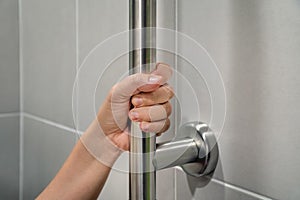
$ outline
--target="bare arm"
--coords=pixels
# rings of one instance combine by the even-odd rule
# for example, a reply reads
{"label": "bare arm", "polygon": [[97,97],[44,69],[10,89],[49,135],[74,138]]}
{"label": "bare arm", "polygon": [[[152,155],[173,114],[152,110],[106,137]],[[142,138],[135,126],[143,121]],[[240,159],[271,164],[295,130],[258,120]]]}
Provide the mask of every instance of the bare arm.
{"label": "bare arm", "polygon": [[38,196],[37,200],[48,199],[75,199],[96,199],[101,191],[110,172],[110,167],[106,166],[93,157],[87,150],[80,140],[79,140],[68,158],[58,173],[45,190]]}

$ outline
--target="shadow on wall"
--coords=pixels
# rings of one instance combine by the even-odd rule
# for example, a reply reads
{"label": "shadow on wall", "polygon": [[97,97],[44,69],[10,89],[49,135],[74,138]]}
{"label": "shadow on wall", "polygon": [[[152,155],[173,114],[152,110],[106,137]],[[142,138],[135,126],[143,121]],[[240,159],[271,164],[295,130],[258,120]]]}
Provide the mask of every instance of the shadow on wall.
{"label": "shadow on wall", "polygon": [[[207,187],[209,188],[209,184],[211,184],[211,178],[213,177],[215,170],[213,173],[208,176],[200,177],[195,177],[187,175],[187,180],[190,191],[193,196],[196,196],[195,193],[200,191],[199,190],[199,189]],[[220,190],[216,191],[220,197],[219,200],[221,200],[225,198],[225,191],[223,186]],[[222,166],[220,158],[218,161],[218,168],[221,169],[217,171],[219,172],[223,179]],[[200,195],[202,196],[202,194],[199,194]],[[201,193],[201,189],[200,192]],[[210,192],[212,192],[211,190]]]}
{"label": "shadow on wall", "polygon": [[[210,176],[196,178],[188,175],[179,167],[177,167],[176,170],[176,179],[179,180],[185,180],[183,181],[177,181],[176,187],[176,191],[177,199],[184,200],[198,199],[213,200],[217,199],[219,200],[223,200],[227,199],[226,194],[225,188],[224,186],[213,181],[211,178],[215,174],[211,174]],[[220,159],[218,168],[222,169],[222,165]],[[218,173],[222,174],[222,170],[218,169]]]}

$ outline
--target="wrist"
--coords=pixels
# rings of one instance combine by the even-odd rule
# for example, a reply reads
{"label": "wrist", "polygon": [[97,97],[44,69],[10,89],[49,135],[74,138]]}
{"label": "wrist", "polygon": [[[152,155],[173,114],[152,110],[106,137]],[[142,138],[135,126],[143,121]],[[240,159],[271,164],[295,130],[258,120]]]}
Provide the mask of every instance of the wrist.
{"label": "wrist", "polygon": [[82,143],[90,154],[97,160],[108,167],[112,167],[115,161],[116,161],[123,151],[114,144],[105,134],[102,130],[99,123],[97,119],[95,119],[83,135],[82,135],[80,139]]}

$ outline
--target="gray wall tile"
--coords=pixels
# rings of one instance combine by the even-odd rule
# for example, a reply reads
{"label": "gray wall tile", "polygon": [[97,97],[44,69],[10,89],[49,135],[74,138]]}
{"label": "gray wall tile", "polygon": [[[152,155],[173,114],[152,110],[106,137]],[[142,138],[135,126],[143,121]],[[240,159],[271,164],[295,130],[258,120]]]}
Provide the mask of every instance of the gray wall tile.
{"label": "gray wall tile", "polygon": [[[78,18],[79,40],[79,53],[80,65],[89,53],[92,53],[92,54],[82,66],[79,71],[79,109],[78,113],[79,123],[78,125],[81,130],[85,130],[89,124],[94,119],[99,107],[103,101],[111,87],[123,76],[128,72],[128,56],[127,55],[114,54],[115,50],[123,48],[128,45],[128,41],[115,42],[114,38],[109,38],[113,35],[128,30],[128,1],[116,0],[112,1],[108,0],[101,1],[93,0],[88,0],[86,1],[78,1],[79,19]],[[100,43],[105,41],[109,42],[110,46],[101,46],[94,51],[89,52]],[[104,61],[103,54],[105,58],[112,54],[115,60]]]}
{"label": "gray wall tile", "polygon": [[[18,0],[13,0],[11,1],[0,1],[0,24],[1,28],[0,35],[0,106],[0,114],[2,113],[19,112],[19,57],[18,12]],[[0,190],[0,199],[18,199],[19,195],[19,116],[9,116],[5,117],[1,116],[0,119]]]}
{"label": "gray wall tile", "polygon": [[168,169],[161,170],[156,172],[156,187],[157,199],[170,200],[174,200],[175,198],[176,191],[175,186],[176,185],[175,180],[175,170],[172,168]]}
{"label": "gray wall tile", "polygon": [[24,110],[28,112],[68,126],[73,126],[72,99],[73,86],[76,73],[76,50],[75,17],[75,1],[71,0],[64,1],[54,0],[49,1],[29,0],[22,1],[23,33],[23,39],[24,79]]}
{"label": "gray wall tile", "polygon": [[94,0],[87,0],[85,1],[78,1],[79,17],[79,42],[80,62],[84,59],[93,47],[103,41],[115,34],[128,30],[128,2],[121,0],[115,0],[111,1],[107,0],[100,1]]}
{"label": "gray wall tile", "polygon": [[129,199],[129,178],[128,173],[123,172],[116,170],[112,170],[105,185],[98,198],[100,200],[125,200]]}
{"label": "gray wall tile", "polygon": [[19,195],[19,116],[15,116],[13,117],[0,117],[0,175],[0,199],[18,199]]}
{"label": "gray wall tile", "polygon": [[75,144],[76,140],[75,134],[57,128],[25,117],[24,120],[24,156],[23,158],[24,162],[23,199],[25,200],[30,199],[34,199],[48,184],[53,178],[60,168],[68,156],[72,149]]}
{"label": "gray wall tile", "polygon": [[157,27],[162,28],[170,29],[175,30],[176,28],[176,0],[166,0],[162,1],[157,1]]}
{"label": "gray wall tile", "polygon": [[0,113],[7,112],[19,112],[19,53],[18,14],[18,0],[10,0],[8,1],[0,1],[0,24],[1,28],[0,35],[0,97]]}
{"label": "gray wall tile", "polygon": [[[224,81],[227,97],[227,113],[225,125],[219,141],[220,149],[220,161],[215,176],[220,179],[246,189],[278,199],[299,199],[300,195],[299,187],[300,183],[300,177],[299,173],[300,159],[298,155],[300,148],[298,131],[300,127],[298,121],[300,114],[300,98],[299,87],[300,81],[298,77],[300,60],[297,54],[300,50],[299,4],[294,1],[240,1],[231,0],[223,1],[193,1],[178,1],[179,5],[178,15],[179,30],[191,36],[204,46],[218,65]],[[200,118],[206,121],[210,120],[210,109],[205,107],[209,102],[205,103],[204,99],[209,100],[203,81],[194,76],[192,67],[186,62],[180,62],[181,70],[191,82],[201,99],[200,104],[204,108],[200,111],[184,112],[192,109],[191,102],[186,100],[181,105],[183,109],[182,117],[187,121],[193,120],[201,114]],[[189,99],[190,95],[186,92],[181,98]]]}

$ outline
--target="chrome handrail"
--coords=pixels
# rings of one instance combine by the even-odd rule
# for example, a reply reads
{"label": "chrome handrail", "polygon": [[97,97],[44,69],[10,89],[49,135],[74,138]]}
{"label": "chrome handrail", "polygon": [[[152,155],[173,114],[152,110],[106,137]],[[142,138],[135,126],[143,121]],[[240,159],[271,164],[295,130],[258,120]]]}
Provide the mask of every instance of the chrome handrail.
{"label": "chrome handrail", "polygon": [[[129,59],[130,73],[149,73],[155,65],[156,59],[156,49],[155,51],[156,35],[155,31],[156,23],[156,0],[130,0],[129,9],[129,27],[131,31],[130,38],[130,52]],[[135,122],[131,122],[130,150],[130,192],[129,196],[130,200],[156,200],[156,176],[154,167],[152,162],[154,157],[154,153],[156,148],[156,138],[154,133],[143,133]],[[146,28],[148,27],[154,27],[152,28]]]}

